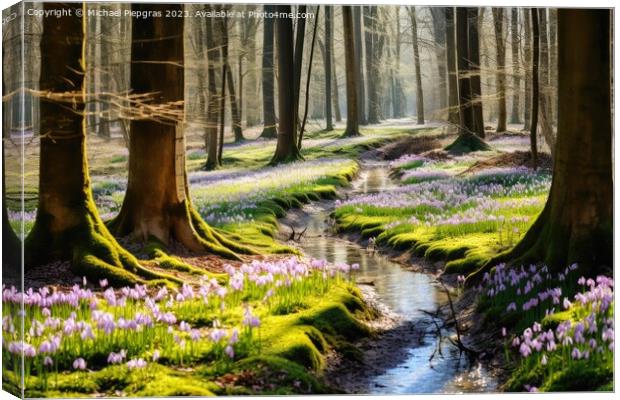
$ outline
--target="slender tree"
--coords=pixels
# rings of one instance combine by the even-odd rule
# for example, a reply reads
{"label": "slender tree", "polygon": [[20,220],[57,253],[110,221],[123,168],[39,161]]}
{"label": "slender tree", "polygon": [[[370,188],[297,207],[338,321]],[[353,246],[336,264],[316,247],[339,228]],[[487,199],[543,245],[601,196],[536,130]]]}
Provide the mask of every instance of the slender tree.
{"label": "slender tree", "polygon": [[506,84],[505,79],[506,75],[505,70],[506,57],[504,35],[504,22],[505,14],[503,8],[492,8],[496,46],[496,62],[497,66],[496,75],[498,95],[498,113],[497,132],[502,132],[506,131],[507,114],[506,97]]}
{"label": "slender tree", "polygon": [[[220,62],[220,49],[216,46],[214,26],[214,20],[207,17],[205,30],[206,30],[207,57],[208,61],[207,70],[207,113],[205,133],[205,145],[207,152],[207,159],[204,168],[206,170],[211,170],[219,168],[220,162],[218,155],[218,120],[219,112],[217,99],[216,74],[216,67]],[[213,10],[212,6],[208,5],[206,10]]]}
{"label": "slender tree", "polygon": [[355,64],[357,69],[358,83],[357,91],[359,120],[360,125],[367,125],[365,107],[366,107],[365,98],[365,84],[364,69],[363,65],[364,57],[362,33],[362,6],[353,6],[354,31],[355,33],[355,54],[356,60]]}
{"label": "slender tree", "polygon": [[[226,91],[227,73],[229,69],[228,50],[229,50],[228,17],[226,16],[219,19],[221,44],[220,46],[222,61],[221,72],[220,77],[221,85],[219,97],[219,136],[217,156],[219,165],[223,164],[222,163],[225,129],[226,101]],[[225,13],[229,8],[229,6],[223,6],[222,9]]]}
{"label": "slender tree", "polygon": [[[332,71],[332,57],[331,46],[325,46],[324,57],[323,56],[325,71],[325,107],[326,131],[330,131],[334,129],[332,118],[332,92],[331,83],[332,77],[331,73]],[[329,6],[325,6],[325,42],[329,44],[333,41],[332,34],[333,7]]]}
{"label": "slender tree", "polygon": [[532,167],[535,171],[537,167],[537,130],[538,126],[539,104],[540,95],[539,94],[539,58],[540,50],[539,46],[540,40],[539,21],[537,8],[531,8],[532,28],[532,33],[533,37],[532,46],[532,81],[531,85],[532,89],[532,98],[531,102],[532,106],[531,117],[530,136],[532,163]]}
{"label": "slender tree", "polygon": [[74,15],[63,15],[57,18],[42,18],[40,89],[47,94],[40,99],[41,132],[46,133],[40,137],[39,194],[37,213],[34,225],[25,242],[25,264],[27,268],[59,259],[64,260],[69,259],[74,273],[94,279],[106,276],[113,284],[128,284],[158,275],[144,269],[133,256],[119,245],[100,218],[92,196],[86,149],[86,135],[83,118],[84,108],[84,72],[89,66],[82,63],[84,30],[80,4],[43,3],[44,10],[72,7]]}
{"label": "slender tree", "polygon": [[[276,43],[278,66],[278,103],[279,113],[278,136],[275,153],[271,161],[271,164],[294,161],[301,159],[301,155],[297,143],[297,117],[296,119],[297,108],[295,105],[299,95],[295,93],[296,89],[295,63],[293,39],[293,26],[291,18],[277,18],[275,25],[276,29]],[[276,11],[285,15],[291,14],[291,5],[276,5]]]}
{"label": "slender tree", "polygon": [[524,86],[524,130],[529,131],[531,124],[531,101],[532,97],[531,92],[531,83],[532,79],[531,72],[531,65],[532,57],[531,44],[532,40],[531,36],[531,13],[530,9],[524,8],[523,11],[524,39],[523,43],[524,75],[525,79]]}
{"label": "slender tree", "polygon": [[417,18],[415,6],[409,6],[409,14],[411,22],[412,38],[416,84],[416,106],[417,124],[421,125],[425,123],[424,108],[424,102],[421,71],[418,41],[417,24]]}
{"label": "slender tree", "polygon": [[455,126],[459,124],[458,87],[458,82],[456,60],[455,27],[454,7],[445,7],[446,31],[447,66],[448,80],[448,95],[449,117],[449,122]]}
{"label": "slender tree", "polygon": [[520,123],[520,92],[521,84],[519,54],[519,43],[520,39],[519,34],[519,17],[518,8],[514,7],[511,10],[511,46],[513,83],[512,94],[512,108],[510,121],[512,124],[516,124]]}
{"label": "slender tree", "polygon": [[547,24],[547,9],[541,8],[538,12],[539,16],[540,42],[540,62],[539,71],[540,75],[539,80],[539,113],[540,129],[543,136],[553,155],[555,145],[555,137],[553,132],[552,119],[552,102],[550,98],[550,90],[549,79],[550,75],[549,52],[549,44]]}
{"label": "slender tree", "polygon": [[446,50],[446,30],[445,11],[443,7],[430,7],[433,29],[435,55],[436,57],[437,74],[438,80],[435,86],[439,94],[439,107],[442,113],[443,113],[446,108],[448,103],[447,99]]}
{"label": "slender tree", "polygon": [[[119,214],[110,224],[111,230],[118,236],[129,235],[135,239],[168,245],[173,240],[198,253],[209,252],[231,258],[237,258],[234,252],[249,251],[229,240],[206,224],[191,204],[185,166],[185,138],[179,122],[184,118],[169,111],[163,116],[149,115],[132,120],[127,191]],[[160,110],[174,110],[183,98],[183,19],[173,24],[163,18],[140,18],[133,21],[131,86],[136,94],[158,94],[148,106]],[[183,5],[134,3],[132,11],[140,12],[176,10],[180,13]],[[168,119],[165,115],[173,115]]]}
{"label": "slender tree", "polygon": [[485,138],[484,123],[481,84],[480,61],[479,44],[478,13],[478,8],[474,7],[467,8],[468,14],[468,31],[467,35],[468,41],[468,56],[469,68],[471,76],[471,83],[472,101],[474,124],[473,126],[475,134],[481,138]]}
{"label": "slender tree", "polygon": [[502,262],[510,261],[515,265],[543,262],[553,270],[559,271],[576,262],[585,274],[593,276],[600,272],[611,273],[613,266],[613,194],[611,96],[611,9],[558,9],[558,39],[558,138],[554,162],[552,185],[545,207],[524,237],[514,248],[492,259],[467,281],[474,282],[481,278],[481,273]]}
{"label": "slender tree", "polygon": [[346,137],[359,136],[359,115],[357,109],[358,104],[357,95],[357,68],[355,64],[355,49],[354,40],[353,17],[352,6],[342,6],[342,12],[344,35],[345,61],[346,65],[346,82],[347,104],[347,119],[346,128],[342,136]]}
{"label": "slender tree", "polygon": [[[263,107],[263,121],[264,127],[260,137],[267,138],[277,138],[277,133],[275,112],[274,89],[274,55],[273,51],[274,37],[274,19],[265,17],[263,25],[263,44],[262,67],[262,85]],[[264,5],[264,9],[265,13],[270,13],[274,11],[275,7],[271,5]]]}

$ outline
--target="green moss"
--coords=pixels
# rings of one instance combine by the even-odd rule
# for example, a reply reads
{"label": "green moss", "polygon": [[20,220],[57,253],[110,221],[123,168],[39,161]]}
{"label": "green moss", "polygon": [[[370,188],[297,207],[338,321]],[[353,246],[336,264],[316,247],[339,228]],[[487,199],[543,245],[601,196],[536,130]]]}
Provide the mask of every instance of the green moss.
{"label": "green moss", "polygon": [[461,155],[462,154],[478,151],[488,151],[492,149],[484,140],[473,134],[469,133],[467,134],[460,134],[456,140],[445,148],[445,150],[453,154]]}

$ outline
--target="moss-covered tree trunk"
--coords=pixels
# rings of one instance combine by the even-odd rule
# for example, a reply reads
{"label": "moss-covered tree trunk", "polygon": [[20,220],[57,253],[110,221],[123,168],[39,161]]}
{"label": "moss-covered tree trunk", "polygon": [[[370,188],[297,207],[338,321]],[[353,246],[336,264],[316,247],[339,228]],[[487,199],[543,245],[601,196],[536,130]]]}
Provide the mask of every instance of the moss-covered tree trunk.
{"label": "moss-covered tree trunk", "polygon": [[[264,127],[260,137],[267,138],[276,138],[277,134],[275,110],[274,91],[274,54],[273,50],[274,44],[274,19],[265,17],[263,27],[263,43],[262,66],[262,86],[263,108],[263,123]],[[265,5],[264,10],[266,13],[273,12],[275,8],[271,5]]]}
{"label": "moss-covered tree trunk", "polygon": [[[296,84],[294,56],[293,35],[293,27],[291,18],[278,18],[275,23],[276,29],[276,43],[278,58],[278,102],[279,114],[278,137],[275,153],[270,164],[275,164],[294,161],[301,159],[301,155],[297,143],[297,124],[296,112],[297,108],[295,105],[297,98],[295,91]],[[277,12],[286,13],[290,13],[292,8],[288,5],[280,5],[275,7]]]}
{"label": "moss-covered tree trunk", "polygon": [[353,22],[353,14],[351,6],[343,6],[342,9],[344,46],[345,50],[346,78],[347,116],[346,128],[343,134],[344,137],[349,137],[360,136],[359,127],[358,112],[357,108],[358,104],[357,82],[358,78],[357,73],[357,67],[355,64],[355,52]]}
{"label": "moss-covered tree trunk", "polygon": [[[106,277],[114,284],[124,284],[141,280],[140,276],[153,279],[158,276],[142,268],[134,257],[119,245],[103,223],[93,201],[87,164],[83,90],[85,65],[81,63],[83,59],[83,20],[75,16],[75,9],[73,15],[56,18],[43,18],[43,32],[41,42],[41,64],[40,89],[49,94],[41,99],[41,132],[45,133],[40,139],[39,195],[37,216],[33,227],[25,242],[25,263],[28,268],[52,261],[68,259],[72,261],[72,269],[77,274],[93,278]],[[44,10],[58,9],[59,4],[44,3]],[[77,9],[82,7],[78,2],[73,8]],[[64,93],[65,99],[57,98]]]}
{"label": "moss-covered tree trunk", "polygon": [[609,9],[558,9],[558,88],[559,101],[558,118],[558,137],[554,163],[553,182],[545,208],[521,241],[511,250],[489,261],[480,271],[484,271],[500,262],[511,261],[517,265],[534,262],[543,262],[555,270],[560,270],[573,263],[577,263],[592,276],[601,271],[611,271],[613,263],[613,195],[612,162],[611,87],[611,13]]}
{"label": "moss-covered tree trunk", "polygon": [[[173,239],[193,252],[209,252],[232,258],[236,257],[234,251],[241,251],[243,247],[235,245],[207,226],[192,206],[188,191],[185,164],[185,140],[179,119],[158,120],[155,116],[151,115],[131,122],[128,186],[121,210],[116,219],[110,223],[111,230],[118,236],[130,235],[135,239],[146,241],[154,239],[164,244],[170,244]],[[183,19],[174,24],[163,18],[134,19],[133,26],[131,85],[135,94],[158,93],[151,105],[175,109],[183,98]],[[141,12],[154,11],[164,12],[172,7],[181,11],[181,5],[140,4],[132,4],[132,10]]]}

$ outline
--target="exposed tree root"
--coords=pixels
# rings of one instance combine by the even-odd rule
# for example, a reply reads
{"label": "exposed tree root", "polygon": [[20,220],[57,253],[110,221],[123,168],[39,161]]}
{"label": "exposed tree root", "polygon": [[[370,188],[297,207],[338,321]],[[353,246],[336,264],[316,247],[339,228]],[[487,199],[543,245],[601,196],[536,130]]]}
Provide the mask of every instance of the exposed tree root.
{"label": "exposed tree root", "polygon": [[112,285],[125,285],[137,283],[143,283],[154,280],[181,283],[179,280],[169,275],[151,271],[143,267],[134,256],[118,244],[98,215],[94,205],[88,200],[80,219],[75,225],[59,234],[52,231],[51,217],[46,215],[38,215],[32,231],[26,240],[26,265],[30,266],[47,262],[56,259],[71,259],[71,269],[77,276],[84,276],[93,281],[104,278],[108,279]]}

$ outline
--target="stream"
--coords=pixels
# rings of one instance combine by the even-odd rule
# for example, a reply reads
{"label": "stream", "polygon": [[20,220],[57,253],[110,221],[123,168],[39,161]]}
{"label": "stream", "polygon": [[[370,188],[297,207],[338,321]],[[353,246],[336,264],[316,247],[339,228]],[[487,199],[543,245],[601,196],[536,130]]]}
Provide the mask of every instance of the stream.
{"label": "stream", "polygon": [[[444,393],[487,392],[497,391],[497,380],[479,363],[472,365],[446,338],[455,334],[453,329],[442,329],[442,335],[437,335],[437,327],[441,322],[421,310],[432,312],[447,301],[447,296],[431,274],[411,271],[380,254],[369,252],[358,244],[332,235],[329,230],[328,217],[334,206],[333,200],[307,204],[303,209],[291,212],[282,222],[282,227],[293,227],[297,233],[307,228],[298,245],[307,256],[327,260],[331,262],[358,263],[360,267],[354,277],[365,295],[373,298],[384,312],[392,316],[393,322],[384,334],[360,344],[363,355],[362,368],[345,364],[340,368],[329,372],[328,381],[348,393],[383,394]],[[347,194],[368,193],[391,190],[397,187],[388,175],[387,163],[365,163]]]}

